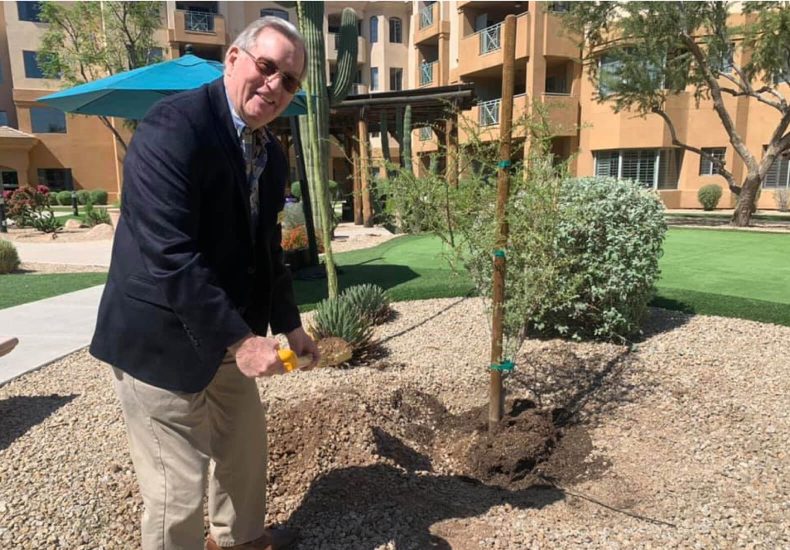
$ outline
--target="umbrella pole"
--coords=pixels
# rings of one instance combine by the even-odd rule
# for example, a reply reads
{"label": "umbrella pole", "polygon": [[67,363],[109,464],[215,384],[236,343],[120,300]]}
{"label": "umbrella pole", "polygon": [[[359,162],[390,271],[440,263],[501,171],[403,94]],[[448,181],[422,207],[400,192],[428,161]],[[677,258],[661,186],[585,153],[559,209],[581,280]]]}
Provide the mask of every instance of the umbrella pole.
{"label": "umbrella pole", "polygon": [[319,265],[318,252],[310,195],[302,150],[302,144],[299,125],[296,117],[289,117],[295,156],[297,172],[297,176],[300,182],[301,199],[305,216],[305,221],[309,252],[310,256],[310,266],[315,267]]}

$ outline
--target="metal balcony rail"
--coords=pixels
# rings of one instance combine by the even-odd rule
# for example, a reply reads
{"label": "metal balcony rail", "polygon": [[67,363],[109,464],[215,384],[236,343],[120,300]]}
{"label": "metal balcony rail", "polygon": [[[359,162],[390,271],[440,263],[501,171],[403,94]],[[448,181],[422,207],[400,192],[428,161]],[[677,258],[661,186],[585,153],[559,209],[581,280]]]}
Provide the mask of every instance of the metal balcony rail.
{"label": "metal balcony rail", "polygon": [[204,32],[214,32],[214,14],[188,10],[185,13],[185,27],[187,31]]}
{"label": "metal balcony rail", "polygon": [[501,98],[479,103],[479,123],[480,127],[499,125],[499,117],[501,101]]}
{"label": "metal balcony rail", "polygon": [[501,30],[503,23],[499,23],[481,30],[478,33],[480,37],[480,54],[485,54],[497,50],[501,48]]}
{"label": "metal balcony rail", "polygon": [[430,26],[433,24],[434,18],[433,9],[436,4],[430,4],[420,9],[420,13],[419,30]]}
{"label": "metal balcony rail", "polygon": [[433,72],[434,66],[438,63],[435,61],[431,62],[425,62],[421,64],[420,81],[420,86],[430,85],[433,81]]}

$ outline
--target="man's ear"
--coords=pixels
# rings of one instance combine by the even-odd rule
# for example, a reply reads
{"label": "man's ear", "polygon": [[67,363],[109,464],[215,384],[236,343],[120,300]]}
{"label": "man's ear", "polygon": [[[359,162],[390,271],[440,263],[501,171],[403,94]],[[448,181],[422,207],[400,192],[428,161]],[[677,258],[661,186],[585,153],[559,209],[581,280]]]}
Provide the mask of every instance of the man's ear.
{"label": "man's ear", "polygon": [[235,46],[231,46],[226,53],[225,62],[225,73],[229,75],[232,71],[238,59],[239,55],[239,49]]}

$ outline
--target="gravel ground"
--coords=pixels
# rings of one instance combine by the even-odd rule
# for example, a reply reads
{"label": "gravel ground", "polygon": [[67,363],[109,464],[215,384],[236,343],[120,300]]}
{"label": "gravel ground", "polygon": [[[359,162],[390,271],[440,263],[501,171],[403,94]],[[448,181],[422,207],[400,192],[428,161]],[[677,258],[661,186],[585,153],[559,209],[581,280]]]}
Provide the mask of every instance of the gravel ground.
{"label": "gravel ground", "polygon": [[[643,340],[631,351],[617,345],[538,340],[527,341],[517,358],[517,372],[506,380],[509,393],[575,412],[572,428],[589,442],[588,454],[562,457],[581,475],[555,475],[555,481],[519,491],[488,486],[460,475],[452,457],[428,452],[417,435],[442,426],[417,425],[425,410],[443,405],[455,415],[486,403],[488,332],[480,299],[449,299],[396,304],[396,318],[377,329],[380,355],[365,366],[298,373],[258,382],[269,409],[270,457],[269,522],[287,522],[303,532],[301,549],[546,548],[596,547],[615,548],[777,548],[790,546],[790,419],[787,406],[790,393],[790,328],[745,321],[653,310]],[[0,542],[3,548],[127,549],[139,547],[138,525],[141,508],[120,414],[105,368],[83,350],[0,387]]]}

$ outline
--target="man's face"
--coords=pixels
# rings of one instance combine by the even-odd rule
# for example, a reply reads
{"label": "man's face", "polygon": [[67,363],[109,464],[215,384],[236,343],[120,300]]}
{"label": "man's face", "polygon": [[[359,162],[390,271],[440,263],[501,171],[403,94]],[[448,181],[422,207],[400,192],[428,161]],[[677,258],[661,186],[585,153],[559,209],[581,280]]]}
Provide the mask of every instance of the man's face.
{"label": "man's face", "polygon": [[[254,46],[246,52],[234,46],[230,48],[226,58],[225,81],[226,90],[237,112],[250,128],[257,129],[267,124],[283,112],[292,100],[294,93],[289,92],[283,85],[283,73],[296,79],[301,74],[304,62],[303,50],[274,28],[265,28],[258,34]],[[275,67],[278,71],[268,78],[263,76],[254,59],[264,59],[270,67]]]}

